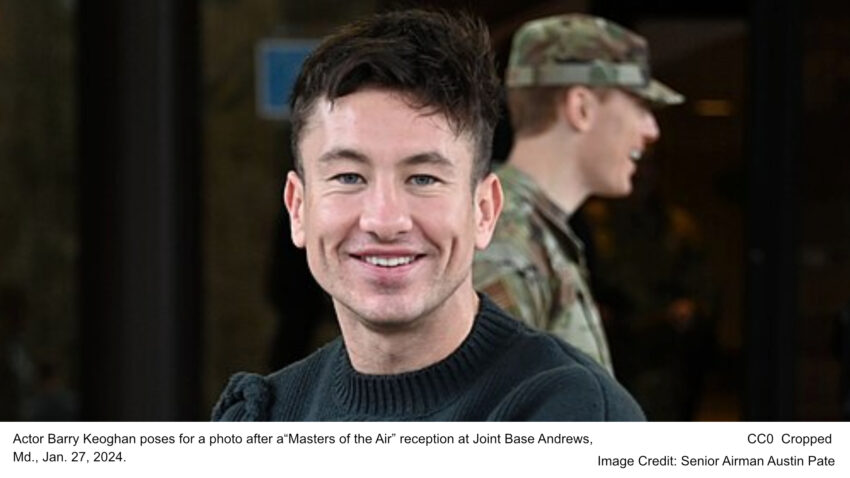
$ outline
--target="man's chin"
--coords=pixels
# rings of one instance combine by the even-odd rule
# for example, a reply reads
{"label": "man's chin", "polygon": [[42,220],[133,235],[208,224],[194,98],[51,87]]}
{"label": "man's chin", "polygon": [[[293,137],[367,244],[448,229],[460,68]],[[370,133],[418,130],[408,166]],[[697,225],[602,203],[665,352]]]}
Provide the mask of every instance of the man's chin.
{"label": "man's chin", "polygon": [[605,198],[614,199],[626,197],[630,195],[632,190],[630,183],[629,185],[617,187],[615,188],[613,187],[601,193],[598,193],[597,196]]}
{"label": "man's chin", "polygon": [[371,318],[362,318],[364,325],[372,331],[386,335],[390,335],[394,333],[400,333],[414,329],[418,321],[419,317],[373,317]]}
{"label": "man's chin", "polygon": [[627,196],[631,194],[633,189],[633,184],[631,180],[631,175],[621,183],[613,185],[613,197],[623,197]]}
{"label": "man's chin", "polygon": [[367,304],[350,303],[347,307],[357,318],[361,323],[374,330],[404,330],[416,322],[423,314],[420,307],[408,300],[404,300],[398,296],[387,300],[377,300]]}

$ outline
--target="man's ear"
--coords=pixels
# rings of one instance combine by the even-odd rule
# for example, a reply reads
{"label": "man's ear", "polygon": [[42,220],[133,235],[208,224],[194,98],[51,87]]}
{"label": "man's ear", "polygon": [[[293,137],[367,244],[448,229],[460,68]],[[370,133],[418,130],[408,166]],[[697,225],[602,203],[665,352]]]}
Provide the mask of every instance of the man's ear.
{"label": "man's ear", "polygon": [[304,223],[304,186],[302,181],[298,174],[294,171],[290,171],[287,175],[283,196],[283,200],[288,212],[290,218],[291,232],[291,238],[296,247],[303,248],[305,244]]}
{"label": "man's ear", "polygon": [[578,132],[584,132],[590,129],[596,116],[599,100],[596,95],[589,88],[582,86],[571,86],[563,96],[559,105],[560,111],[570,126]]}
{"label": "man's ear", "polygon": [[490,173],[482,180],[478,184],[475,191],[475,219],[476,223],[475,238],[475,245],[477,249],[482,250],[486,248],[490,241],[496,224],[502,210],[503,202],[503,194],[501,184],[496,174]]}

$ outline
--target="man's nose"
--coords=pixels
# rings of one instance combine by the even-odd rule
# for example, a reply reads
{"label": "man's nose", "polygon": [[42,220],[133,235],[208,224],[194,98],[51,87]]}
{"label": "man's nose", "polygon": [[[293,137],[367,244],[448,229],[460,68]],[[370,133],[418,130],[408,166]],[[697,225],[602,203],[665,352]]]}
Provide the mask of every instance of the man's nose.
{"label": "man's nose", "polygon": [[410,231],[412,227],[412,221],[403,192],[400,187],[396,185],[390,180],[380,180],[373,183],[366,193],[360,218],[360,228],[364,231],[375,235],[378,239],[386,241],[396,239],[399,235]]}
{"label": "man's nose", "polygon": [[652,143],[658,140],[660,136],[660,129],[658,125],[655,117],[651,111],[646,111],[644,124],[643,127],[643,135],[647,143]]}

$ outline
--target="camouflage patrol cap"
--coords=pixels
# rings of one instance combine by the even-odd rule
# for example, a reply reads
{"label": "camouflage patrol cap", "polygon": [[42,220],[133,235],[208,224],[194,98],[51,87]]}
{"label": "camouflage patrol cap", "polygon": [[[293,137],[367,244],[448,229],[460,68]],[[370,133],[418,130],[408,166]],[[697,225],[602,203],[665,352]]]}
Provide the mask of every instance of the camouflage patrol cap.
{"label": "camouflage patrol cap", "polygon": [[580,14],[569,14],[548,17],[527,22],[514,35],[506,76],[506,85],[511,88],[536,86],[581,85],[622,88],[658,105],[671,105],[683,102],[685,97],[651,77],[649,61],[649,48],[646,40],[633,32],[603,18]]}

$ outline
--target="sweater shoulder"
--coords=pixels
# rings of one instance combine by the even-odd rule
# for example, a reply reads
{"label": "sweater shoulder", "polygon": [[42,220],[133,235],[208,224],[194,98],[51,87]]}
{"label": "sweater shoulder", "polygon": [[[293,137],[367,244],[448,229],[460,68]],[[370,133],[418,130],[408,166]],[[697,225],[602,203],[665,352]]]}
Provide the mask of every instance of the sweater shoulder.
{"label": "sweater shoulder", "polygon": [[555,367],[535,374],[516,386],[495,411],[492,419],[503,421],[642,421],[646,418],[640,407],[627,391],[609,376],[603,375],[577,364]]}
{"label": "sweater shoulder", "polygon": [[520,323],[517,337],[505,359],[511,361],[503,367],[525,367],[527,363],[538,365],[517,381],[492,414],[491,419],[514,421],[632,421],[646,420],[642,410],[630,394],[603,368],[582,352],[551,334],[532,329]]}
{"label": "sweater shoulder", "polygon": [[262,421],[295,420],[299,414],[293,409],[304,402],[304,394],[310,390],[308,382],[315,380],[318,371],[338,345],[339,339],[332,342],[305,358],[271,374],[264,376],[255,373],[239,372],[232,376],[213,409],[212,421]]}

